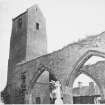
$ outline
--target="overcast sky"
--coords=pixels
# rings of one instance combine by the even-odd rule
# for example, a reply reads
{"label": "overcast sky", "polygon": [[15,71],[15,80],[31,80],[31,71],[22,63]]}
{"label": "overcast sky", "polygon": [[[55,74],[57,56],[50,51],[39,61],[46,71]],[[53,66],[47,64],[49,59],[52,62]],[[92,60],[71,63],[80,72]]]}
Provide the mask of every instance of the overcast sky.
{"label": "overcast sky", "polygon": [[0,0],[0,92],[5,87],[7,79],[7,67],[9,52],[9,44],[12,26],[12,18],[16,17],[17,16],[31,6],[35,4],[38,4],[44,15],[46,19],[46,25],[48,41],[48,52],[51,52],[61,48],[66,45],[73,42],[85,37],[89,35],[93,35],[98,34],[104,31],[105,31],[105,0]]}

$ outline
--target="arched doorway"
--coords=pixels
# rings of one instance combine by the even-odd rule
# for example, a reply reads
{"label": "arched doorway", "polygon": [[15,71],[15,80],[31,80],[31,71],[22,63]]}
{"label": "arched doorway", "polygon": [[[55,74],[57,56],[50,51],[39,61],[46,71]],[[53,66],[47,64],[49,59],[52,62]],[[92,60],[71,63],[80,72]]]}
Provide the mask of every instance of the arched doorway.
{"label": "arched doorway", "polygon": [[[93,56],[97,56],[105,58],[105,53],[100,52],[98,51],[91,50],[87,51],[84,55],[79,58],[79,59],[75,64],[72,71],[69,75],[69,77],[66,82],[66,86],[70,88],[71,89],[72,89],[74,81],[77,76],[81,74],[81,72],[83,72],[90,76],[94,81],[95,79],[95,81],[99,87],[100,89],[100,94],[102,99],[104,99],[105,98],[104,93],[103,87],[101,83],[100,84],[100,80],[95,77],[94,72],[92,75],[89,71],[89,74],[86,70],[82,71],[81,70],[81,69],[88,60]],[[70,102],[68,103],[73,103],[73,101],[72,97],[73,97],[71,93],[71,96],[69,96],[70,98]],[[72,91],[70,92],[72,93]]]}

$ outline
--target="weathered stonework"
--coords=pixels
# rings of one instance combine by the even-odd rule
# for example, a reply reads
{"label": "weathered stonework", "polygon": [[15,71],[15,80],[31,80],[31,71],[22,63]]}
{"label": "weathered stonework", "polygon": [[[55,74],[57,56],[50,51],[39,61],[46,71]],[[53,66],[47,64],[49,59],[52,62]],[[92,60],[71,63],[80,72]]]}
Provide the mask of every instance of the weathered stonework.
{"label": "weathered stonework", "polygon": [[[36,47],[36,46],[40,47],[33,42],[34,44],[31,46],[32,43],[30,41],[28,44],[32,50],[27,50],[30,48],[27,48],[26,53],[27,56],[26,57],[27,59],[24,59],[24,61],[18,62],[15,65],[12,69],[13,69],[11,76],[10,86],[8,85],[7,84],[8,92],[10,95],[11,99],[10,103],[28,103],[32,103],[32,101],[30,102],[30,96],[34,95],[33,97],[42,97],[42,100],[44,100],[46,96],[49,96],[49,97],[47,97],[47,101],[41,101],[41,103],[46,103],[50,102],[48,86],[44,84],[49,84],[49,77],[47,73],[46,79],[39,76],[47,70],[49,73],[54,75],[56,79],[60,81],[62,85],[63,95],[63,99],[64,103],[72,103],[72,91],[73,83],[75,79],[79,74],[84,73],[88,75],[95,80],[95,81],[98,85],[100,89],[102,98],[105,99],[105,62],[99,63],[90,67],[85,67],[83,66],[84,64],[90,57],[95,56],[99,56],[105,58],[105,32],[104,32],[100,34],[95,36],[89,37],[76,43],[70,44],[63,48],[59,50],[52,53],[48,54],[35,58],[33,57],[35,53],[33,53],[33,49],[37,50]],[[20,86],[24,83],[22,82],[24,81],[25,85],[25,93],[17,95],[17,99],[16,96],[16,94],[20,93],[15,93],[17,89],[17,91],[21,91],[21,89],[24,89]],[[32,30],[33,26],[32,28],[31,25],[29,25],[30,27],[28,29],[30,33],[29,37],[27,41],[32,40],[29,38],[33,38],[34,33]],[[25,75],[25,80],[26,81],[22,80],[21,77],[21,73]],[[43,88],[42,90],[38,84],[36,83],[40,82],[42,84]],[[35,95],[36,94],[31,94],[35,92],[38,96]],[[30,20],[28,24],[32,24],[31,23]],[[32,59],[28,59],[29,58],[27,57],[34,58]],[[36,93],[36,92],[40,92],[42,93]],[[32,19],[33,19],[33,17],[29,18]],[[43,31],[40,33],[43,34]],[[32,52],[32,57],[31,55]]]}
{"label": "weathered stonework", "polygon": [[[35,84],[42,73],[47,70],[49,72],[53,73],[57,79],[61,81],[64,95],[64,103],[72,103],[72,95],[71,93],[74,80],[80,73],[84,73],[90,76],[98,85],[100,89],[102,98],[104,99],[105,97],[105,82],[104,64],[105,66],[104,62],[96,64],[97,65],[88,68],[87,66],[82,68],[83,64],[91,57],[94,56],[98,56],[105,57],[105,53],[104,55],[105,50],[102,44],[102,46],[101,47],[101,42],[99,47],[93,47],[93,43],[91,48],[91,44],[85,47],[85,44],[81,49],[78,42],[73,44],[68,46],[60,50],[50,54],[39,57],[30,61],[24,63],[20,63],[16,65],[13,80],[12,78],[12,83],[13,87],[20,87],[21,83],[21,79],[20,78],[21,73],[26,72],[26,86],[27,92],[26,97],[29,95],[34,88],[35,86]],[[89,42],[91,43],[95,41],[93,40],[100,36],[104,42],[103,38],[104,40],[105,33],[103,33],[98,36],[94,37],[94,39]],[[38,82],[42,82],[43,79],[42,79]],[[88,43],[88,38],[87,41]],[[27,102],[28,104],[28,99]],[[70,99],[71,97],[71,101]]]}

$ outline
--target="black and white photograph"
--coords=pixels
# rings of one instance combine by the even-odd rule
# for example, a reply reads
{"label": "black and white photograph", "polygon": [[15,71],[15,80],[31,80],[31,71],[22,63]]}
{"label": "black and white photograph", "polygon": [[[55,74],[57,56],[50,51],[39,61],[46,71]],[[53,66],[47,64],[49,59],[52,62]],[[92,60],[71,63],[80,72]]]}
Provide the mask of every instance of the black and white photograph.
{"label": "black and white photograph", "polygon": [[105,0],[0,0],[0,105],[9,104],[9,105],[16,104],[105,104]]}

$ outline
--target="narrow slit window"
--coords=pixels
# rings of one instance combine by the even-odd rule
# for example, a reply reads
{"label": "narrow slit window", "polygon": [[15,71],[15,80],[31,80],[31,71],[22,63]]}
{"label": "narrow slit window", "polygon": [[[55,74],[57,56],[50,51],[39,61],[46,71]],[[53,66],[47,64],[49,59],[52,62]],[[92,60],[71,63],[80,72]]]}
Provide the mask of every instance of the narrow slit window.
{"label": "narrow slit window", "polygon": [[36,30],[39,30],[39,23],[36,23]]}

